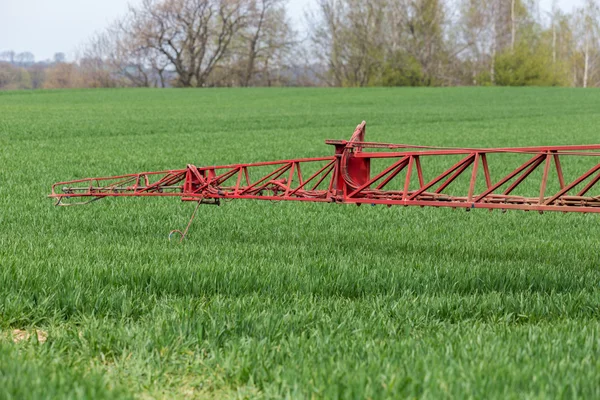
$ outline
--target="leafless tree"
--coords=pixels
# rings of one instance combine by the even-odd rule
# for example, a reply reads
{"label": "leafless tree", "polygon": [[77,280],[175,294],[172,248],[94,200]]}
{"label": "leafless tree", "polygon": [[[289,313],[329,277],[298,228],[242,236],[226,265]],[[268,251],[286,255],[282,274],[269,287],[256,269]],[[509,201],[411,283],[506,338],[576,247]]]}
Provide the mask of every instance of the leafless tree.
{"label": "leafless tree", "polygon": [[15,63],[22,66],[27,66],[32,64],[35,62],[35,58],[33,54],[30,52],[22,52],[15,55],[14,60]]}
{"label": "leafless tree", "polygon": [[314,21],[311,27],[311,39],[315,58],[327,65],[327,74],[324,78],[328,84],[336,86],[364,86],[374,82],[382,65],[385,41],[384,32],[385,14],[387,10],[387,0],[318,0],[317,9],[308,17]]}
{"label": "leafless tree", "polygon": [[266,78],[266,85],[270,84],[270,71],[269,64],[289,51],[294,42],[294,33],[291,27],[291,23],[287,20],[285,6],[286,0],[253,0],[250,4],[248,18],[244,28],[240,30],[241,45],[247,49],[241,54],[244,66],[241,78],[241,86],[247,86],[251,85],[257,71],[257,63],[261,63],[263,67],[262,71]]}
{"label": "leafless tree", "polygon": [[463,40],[467,47],[464,55],[467,60],[473,84],[480,84],[488,73],[491,83],[494,83],[495,68],[494,61],[498,45],[496,32],[498,7],[498,1],[494,0],[463,0],[460,6],[460,11],[459,30]]}
{"label": "leafless tree", "polygon": [[0,61],[4,61],[10,63],[14,63],[16,53],[12,50],[8,50],[0,53]]}
{"label": "leafless tree", "polygon": [[203,86],[211,72],[224,56],[233,37],[246,24],[248,0],[144,0],[139,8],[131,7],[127,32],[139,49],[160,54],[177,73],[177,85],[182,87]]}
{"label": "leafless tree", "polygon": [[[577,45],[581,61],[575,63],[574,72],[574,81],[585,88],[589,86],[595,86],[600,84],[600,7],[598,0],[586,0],[583,8],[576,10],[573,21],[575,30],[579,39]],[[577,71],[580,70],[581,82],[577,78]]]}
{"label": "leafless tree", "polygon": [[64,63],[66,60],[66,56],[65,54],[61,52],[58,52],[54,54],[53,58],[53,62],[56,63]]}

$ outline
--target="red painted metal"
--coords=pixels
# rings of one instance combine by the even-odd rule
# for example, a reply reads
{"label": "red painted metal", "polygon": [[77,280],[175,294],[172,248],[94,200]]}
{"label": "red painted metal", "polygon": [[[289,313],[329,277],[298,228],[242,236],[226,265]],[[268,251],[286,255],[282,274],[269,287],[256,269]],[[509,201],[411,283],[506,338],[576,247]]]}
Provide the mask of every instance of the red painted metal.
{"label": "red painted metal", "polygon": [[[155,196],[179,197],[184,201],[194,201],[200,204],[217,204],[223,199],[280,200],[360,204],[364,203],[389,205],[477,208],[510,210],[580,212],[600,213],[600,191],[589,194],[600,179],[600,145],[520,147],[516,148],[450,148],[367,142],[364,139],[366,123],[362,122],[356,129],[350,140],[327,140],[326,143],[335,146],[335,154],[328,157],[306,158],[265,162],[200,167],[190,164],[183,169],[74,180],[53,184],[50,197],[58,199],[57,205],[83,204],[106,197]],[[511,172],[501,174],[495,181],[490,173],[490,159],[508,154],[530,156],[529,160],[514,166]],[[561,160],[568,157],[572,158],[593,157],[595,163],[591,168],[569,180],[565,177]],[[537,193],[516,196],[513,192],[531,182],[534,172],[543,164],[543,174],[536,183]],[[448,162],[444,170],[427,180],[423,168],[431,159],[436,166]],[[468,176],[468,184],[461,195],[450,194],[447,189],[464,175]],[[551,165],[555,164],[557,191],[550,193],[549,180],[553,175]],[[376,174],[373,167],[376,162],[385,164]],[[451,156],[462,157],[457,163]],[[477,193],[478,185],[485,189]],[[366,152],[365,149],[380,150]],[[418,178],[413,177],[415,169]],[[88,200],[81,203],[80,198]]]}

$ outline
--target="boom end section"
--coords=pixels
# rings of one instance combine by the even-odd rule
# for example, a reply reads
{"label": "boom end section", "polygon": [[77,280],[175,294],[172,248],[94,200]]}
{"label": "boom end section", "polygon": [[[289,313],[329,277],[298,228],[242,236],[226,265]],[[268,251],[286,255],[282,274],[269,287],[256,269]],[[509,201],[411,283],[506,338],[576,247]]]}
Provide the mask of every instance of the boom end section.
{"label": "boom end section", "polygon": [[[150,196],[181,196],[183,191],[183,182],[186,176],[187,169],[155,172],[147,172],[107,177],[87,178],[56,183],[52,185],[51,193],[48,197],[57,199],[56,205],[62,206],[87,204],[105,197]],[[85,198],[91,198],[91,200],[82,200]]]}

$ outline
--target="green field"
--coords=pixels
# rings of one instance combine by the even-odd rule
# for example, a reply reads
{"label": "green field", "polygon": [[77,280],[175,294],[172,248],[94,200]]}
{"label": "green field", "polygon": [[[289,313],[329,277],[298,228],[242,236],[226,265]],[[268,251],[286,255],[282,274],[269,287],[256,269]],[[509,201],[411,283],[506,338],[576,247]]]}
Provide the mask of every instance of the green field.
{"label": "green field", "polygon": [[[185,227],[194,205],[167,198],[108,199],[83,207],[55,207],[47,197],[52,183],[68,179],[184,167],[188,163],[207,165],[331,154],[323,139],[347,139],[361,119],[368,120],[367,140],[447,146],[493,146],[600,143],[600,90],[562,89],[451,88],[447,89],[305,89],[97,90],[0,93],[0,399],[9,398],[325,398],[600,398],[600,216],[582,214],[464,211],[450,209],[366,207],[329,204],[239,201],[201,208],[184,244],[167,241],[168,231]],[[45,344],[33,339],[12,343],[12,330],[47,331]]]}

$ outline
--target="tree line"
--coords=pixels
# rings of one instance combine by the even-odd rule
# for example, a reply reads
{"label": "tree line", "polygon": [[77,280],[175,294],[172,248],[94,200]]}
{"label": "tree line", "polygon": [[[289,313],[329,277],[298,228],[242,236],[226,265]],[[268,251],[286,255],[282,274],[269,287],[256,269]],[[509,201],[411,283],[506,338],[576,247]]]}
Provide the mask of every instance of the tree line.
{"label": "tree line", "polygon": [[295,30],[286,9],[286,0],[144,0],[102,32],[95,35],[81,48],[76,61],[68,63],[59,58],[41,65],[33,62],[31,55],[0,53],[0,88],[75,87],[115,87],[128,86],[151,87],[272,86],[435,86],[480,85],[522,86],[530,85],[600,87],[600,0],[585,0],[583,6],[568,14],[558,8],[555,0],[550,11],[541,11],[538,0],[314,0],[301,33]]}

